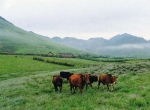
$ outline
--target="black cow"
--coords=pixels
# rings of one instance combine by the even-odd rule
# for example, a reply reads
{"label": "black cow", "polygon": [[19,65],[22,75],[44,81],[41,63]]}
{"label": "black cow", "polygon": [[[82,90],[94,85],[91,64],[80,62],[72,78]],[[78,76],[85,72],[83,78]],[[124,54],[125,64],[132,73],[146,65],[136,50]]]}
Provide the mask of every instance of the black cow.
{"label": "black cow", "polygon": [[92,87],[90,88],[93,88],[92,85],[93,82],[97,82],[98,80],[98,76],[94,75],[90,75],[89,79],[90,83],[87,83],[86,86],[86,90],[88,88],[88,84]]}
{"label": "black cow", "polygon": [[73,76],[73,73],[61,71],[60,74],[60,76],[67,79],[68,81],[69,79],[69,78],[72,74]]}

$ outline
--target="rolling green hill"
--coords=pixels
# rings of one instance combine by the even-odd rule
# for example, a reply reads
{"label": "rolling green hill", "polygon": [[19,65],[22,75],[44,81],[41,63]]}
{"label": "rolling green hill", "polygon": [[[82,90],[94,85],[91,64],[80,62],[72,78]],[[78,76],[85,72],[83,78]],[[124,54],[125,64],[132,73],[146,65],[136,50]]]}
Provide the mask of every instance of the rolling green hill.
{"label": "rolling green hill", "polygon": [[26,31],[17,27],[8,21],[1,17],[0,18],[0,53],[6,52],[13,53],[29,53],[44,54],[48,53],[50,51],[54,53],[55,54],[59,52],[64,52],[81,53],[81,51],[73,48],[71,48],[62,44],[57,43],[51,40],[50,38],[36,34],[35,33]]}

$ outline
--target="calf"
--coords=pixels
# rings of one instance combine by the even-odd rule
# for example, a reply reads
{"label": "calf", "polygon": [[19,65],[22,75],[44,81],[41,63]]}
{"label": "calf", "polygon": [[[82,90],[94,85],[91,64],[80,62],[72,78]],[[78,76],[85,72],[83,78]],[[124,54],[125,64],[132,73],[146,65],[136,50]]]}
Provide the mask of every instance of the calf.
{"label": "calf", "polygon": [[[82,74],[73,74],[75,75],[71,75],[69,78],[70,85],[70,89],[71,93],[76,93],[75,92],[76,88],[79,87],[81,95],[82,93],[82,91],[86,83],[86,79],[84,75]],[[72,92],[72,88],[74,91]]]}
{"label": "calf", "polygon": [[69,78],[72,74],[73,76],[73,73],[61,71],[60,74],[60,76],[67,79],[68,81],[69,79]]}
{"label": "calf", "polygon": [[103,85],[103,91],[104,89],[104,84],[105,86],[106,84],[109,91],[109,86],[112,85],[112,92],[114,89],[114,85],[112,84],[116,83],[116,81],[117,77],[115,76],[110,75],[112,74],[101,74],[99,78],[98,85],[98,90],[101,82]]}
{"label": "calf", "polygon": [[57,86],[58,87],[60,87],[60,93],[62,89],[63,78],[61,76],[55,75],[54,74],[52,81],[52,82],[54,86],[55,92],[59,91],[58,90]]}

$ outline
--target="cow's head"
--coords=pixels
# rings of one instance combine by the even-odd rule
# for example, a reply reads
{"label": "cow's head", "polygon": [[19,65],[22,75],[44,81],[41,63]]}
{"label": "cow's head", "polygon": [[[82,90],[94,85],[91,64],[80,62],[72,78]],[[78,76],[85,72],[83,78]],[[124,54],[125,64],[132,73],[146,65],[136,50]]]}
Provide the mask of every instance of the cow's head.
{"label": "cow's head", "polygon": [[112,76],[113,81],[114,85],[117,81],[117,78],[119,77],[116,76]]}

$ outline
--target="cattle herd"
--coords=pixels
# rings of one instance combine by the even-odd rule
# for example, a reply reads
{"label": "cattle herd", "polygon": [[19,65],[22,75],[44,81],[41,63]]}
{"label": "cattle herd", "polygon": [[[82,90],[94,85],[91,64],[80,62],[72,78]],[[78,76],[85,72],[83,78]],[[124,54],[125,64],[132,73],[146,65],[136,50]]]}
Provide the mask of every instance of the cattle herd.
{"label": "cattle herd", "polygon": [[84,87],[85,85],[87,90],[88,86],[89,84],[91,88],[93,88],[92,85],[93,82],[98,82],[98,90],[101,83],[103,84],[103,88],[104,90],[104,85],[107,85],[108,91],[109,89],[110,84],[112,87],[112,92],[114,89],[114,84],[116,83],[117,77],[118,76],[111,76],[113,75],[106,73],[108,74],[102,74],[98,77],[99,76],[83,73],[73,74],[73,73],[61,71],[60,74],[61,75],[54,75],[52,81],[52,82],[54,86],[54,87],[56,93],[58,91],[58,87],[61,89],[59,90],[61,93],[63,82],[63,78],[67,78],[65,79],[69,80],[70,85],[70,89],[71,93],[75,93],[76,89],[77,91],[77,87],[79,88],[81,95]]}

